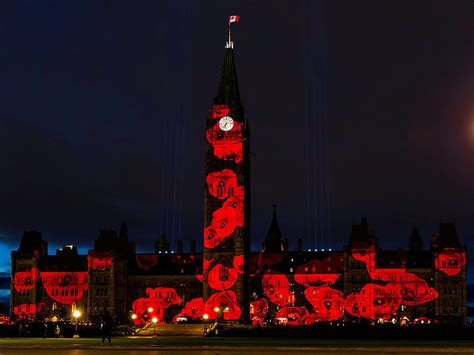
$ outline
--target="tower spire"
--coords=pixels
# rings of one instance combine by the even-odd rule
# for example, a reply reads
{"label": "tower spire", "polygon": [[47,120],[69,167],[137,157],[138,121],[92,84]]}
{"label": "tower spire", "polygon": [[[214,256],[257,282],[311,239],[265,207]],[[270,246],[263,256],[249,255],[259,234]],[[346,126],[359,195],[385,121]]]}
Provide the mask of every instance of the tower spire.
{"label": "tower spire", "polygon": [[231,27],[229,23],[228,34],[228,41],[226,43],[225,48],[228,49],[233,49],[234,47],[234,45],[231,39]]}

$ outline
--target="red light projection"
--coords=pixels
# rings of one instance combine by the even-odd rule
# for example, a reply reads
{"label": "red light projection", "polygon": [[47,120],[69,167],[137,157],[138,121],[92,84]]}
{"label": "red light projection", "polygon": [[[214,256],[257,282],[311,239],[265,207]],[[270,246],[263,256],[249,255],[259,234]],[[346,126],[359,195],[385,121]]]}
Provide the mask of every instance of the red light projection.
{"label": "red light projection", "polygon": [[195,256],[193,255],[177,255],[173,254],[172,259],[172,263],[178,264],[180,265],[193,263],[195,260]]}
{"label": "red light projection", "polygon": [[110,255],[95,255],[93,256],[88,256],[88,267],[89,269],[101,271],[109,269],[112,263],[112,260]]}
{"label": "red light projection", "polygon": [[257,255],[253,254],[250,255],[250,264],[252,267],[251,273],[251,277],[262,272],[264,268],[269,266],[278,264],[283,258],[283,254],[279,253],[273,254],[262,253],[262,252]]}
{"label": "red light projection", "polygon": [[290,294],[290,284],[286,276],[282,274],[268,272],[262,276],[262,285],[264,292],[270,301],[280,306],[285,306],[289,304],[291,299]]}
{"label": "red light projection", "polygon": [[208,276],[208,283],[211,288],[215,290],[222,291],[230,289],[234,285],[237,280],[238,276],[238,271],[236,268],[228,267],[222,264],[217,264],[209,271]]}
{"label": "red light projection", "polygon": [[88,287],[87,279],[88,273],[87,271],[68,272],[40,272],[40,276],[44,287],[49,297],[59,303],[69,305],[76,303],[82,299],[85,291]]}
{"label": "red light projection", "polygon": [[214,126],[209,128],[206,133],[206,139],[214,147],[214,154],[217,158],[227,160],[233,160],[237,163],[241,162],[243,158],[243,144],[241,125],[239,122],[234,121],[232,129],[226,132],[222,131],[219,127],[218,121]]}
{"label": "red light projection", "polygon": [[209,261],[204,258],[203,261],[203,273],[202,275],[195,275],[197,279],[201,282],[203,282],[203,275],[206,272],[210,265],[214,260],[214,259],[209,260]]}
{"label": "red light projection", "polygon": [[132,312],[138,316],[133,321],[135,325],[142,325],[149,321],[154,317],[155,317],[161,322],[163,318],[164,312],[163,308],[159,300],[155,299],[145,298],[139,298],[133,302],[132,307]]}
{"label": "red light projection", "polygon": [[308,310],[304,307],[282,307],[278,312],[275,317],[275,321],[280,324],[293,325],[298,325],[305,324],[304,320],[308,317]]}
{"label": "red light projection", "polygon": [[218,314],[215,308],[219,308],[223,313],[224,320],[238,320],[241,314],[241,310],[237,303],[237,298],[235,292],[229,290],[215,293],[211,295],[205,303],[205,310],[209,317],[209,319],[216,319]]}
{"label": "red light projection", "polygon": [[202,296],[201,298],[197,298],[193,299],[185,304],[184,308],[173,318],[173,321],[177,322],[177,318],[184,317],[188,317],[192,319],[199,319],[203,316],[205,308],[204,302]]}
{"label": "red light projection", "polygon": [[412,306],[419,305],[424,303],[429,302],[438,298],[438,292],[434,288],[430,287],[425,280],[412,273],[405,273],[402,278],[402,281],[399,283],[390,283],[386,286],[391,286],[392,288],[399,289],[402,296],[402,302],[408,306]]}
{"label": "red light projection", "polygon": [[344,313],[344,296],[342,292],[338,290],[325,286],[320,286],[318,287],[308,287],[304,292],[305,297],[312,305],[317,318],[320,320],[329,321],[336,320],[342,317]]}
{"label": "red light projection", "polygon": [[39,274],[38,268],[32,268],[28,271],[20,271],[15,273],[13,279],[13,285],[16,291],[20,293],[25,292],[34,288],[37,282]]}
{"label": "red light projection", "polygon": [[206,180],[209,192],[213,196],[219,199],[225,199],[233,195],[233,191],[237,188],[237,177],[234,171],[229,169],[225,169],[220,171],[211,173],[207,176]]}
{"label": "red light projection", "polygon": [[39,304],[21,304],[13,308],[13,313],[16,315],[21,317],[25,316],[32,316],[36,315],[41,312],[45,304],[41,303],[37,303]]}
{"label": "red light projection", "polygon": [[384,286],[376,284],[366,284],[359,293],[353,293],[347,296],[344,305],[347,312],[356,317],[361,317],[374,320],[379,319],[390,319],[396,312],[401,303],[400,291],[394,288],[392,285]]}
{"label": "red light projection", "polygon": [[238,255],[233,258],[233,262],[234,266],[239,274],[243,274],[244,272],[244,255],[242,254],[243,255]]}
{"label": "red light projection", "polygon": [[161,322],[163,319],[165,309],[172,305],[180,304],[182,300],[178,295],[174,288],[159,287],[155,288],[147,288],[146,291],[147,298],[139,298],[132,303],[132,312],[138,316],[134,321],[134,325],[140,325],[145,323],[155,317]]}
{"label": "red light projection", "polygon": [[402,302],[409,306],[419,305],[433,300],[438,297],[437,291],[429,286],[425,280],[412,273],[408,273],[405,268],[375,268],[376,260],[375,247],[366,248],[366,249],[358,248],[352,250],[352,254],[355,259],[362,261],[366,264],[367,271],[372,280],[387,282],[390,282],[386,285],[394,292],[397,292],[402,298]]}
{"label": "red light projection", "polygon": [[[209,185],[209,191],[211,195],[215,193],[218,196],[225,198],[229,196],[224,202],[222,207],[213,212],[213,217],[210,225],[204,231],[204,246],[211,249],[222,243],[222,241],[233,233],[237,227],[242,227],[244,223],[243,219],[244,209],[244,188],[233,184],[236,180],[235,173],[225,168],[223,171],[212,173],[208,175],[207,182],[211,181],[211,185]],[[220,194],[219,186],[223,187],[226,191],[222,190]]]}
{"label": "red light projection", "polygon": [[146,294],[148,298],[158,302],[164,310],[165,309],[172,305],[177,304],[181,304],[182,300],[177,294],[176,290],[174,288],[159,287],[155,288],[146,288]]}
{"label": "red light projection", "polygon": [[466,264],[466,256],[465,252],[462,252],[456,249],[450,248],[446,248],[435,258],[435,268],[440,271],[441,271],[450,276],[453,276],[459,273]]}
{"label": "red light projection", "polygon": [[322,261],[318,260],[313,260],[305,264],[300,266],[296,269],[294,277],[295,281],[305,286],[317,286],[323,284],[328,284],[332,285],[336,282],[340,275],[334,271],[340,271],[341,273],[343,261],[341,257],[335,257],[333,261],[337,261],[337,267],[331,263],[332,261],[330,256]]}
{"label": "red light projection", "polygon": [[158,260],[158,255],[154,254],[138,254],[135,256],[135,260],[138,267],[144,270],[148,270],[157,264]]}
{"label": "red light projection", "polygon": [[222,117],[227,116],[230,112],[229,106],[224,104],[222,105],[213,105],[213,106],[212,110],[209,110],[208,118],[211,119],[218,119]]}
{"label": "red light projection", "polygon": [[262,325],[263,321],[265,318],[268,311],[268,302],[265,298],[261,298],[259,299],[254,301],[250,303],[250,315],[252,323],[252,325],[258,325],[256,324]]}
{"label": "red light projection", "polygon": [[359,245],[355,243],[354,244],[352,248],[352,255],[354,259],[364,262],[366,264],[367,268],[375,268],[375,258],[376,254],[375,247],[373,246],[366,246],[363,244]]}

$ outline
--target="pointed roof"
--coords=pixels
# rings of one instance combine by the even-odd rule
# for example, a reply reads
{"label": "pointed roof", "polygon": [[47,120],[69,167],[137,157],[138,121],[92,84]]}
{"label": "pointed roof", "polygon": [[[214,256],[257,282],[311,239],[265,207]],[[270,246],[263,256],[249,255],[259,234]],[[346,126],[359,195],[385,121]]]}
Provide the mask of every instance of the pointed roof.
{"label": "pointed roof", "polygon": [[274,203],[273,208],[273,213],[272,220],[265,239],[263,246],[263,252],[279,252],[287,250],[287,246],[283,239],[277,219],[276,212],[276,206]]}
{"label": "pointed roof", "polygon": [[423,248],[423,241],[417,227],[414,227],[412,234],[410,237],[409,242],[409,250],[412,251],[421,251]]}
{"label": "pointed roof", "polygon": [[277,219],[276,210],[276,206],[274,203],[273,208],[273,214],[271,223],[269,229],[267,233],[267,238],[271,237],[272,236],[278,236],[280,240],[281,238],[281,233]]}
{"label": "pointed roof", "polygon": [[377,245],[377,239],[374,234],[372,230],[369,231],[367,217],[363,217],[361,220],[361,224],[356,225],[352,225],[352,229],[351,234],[349,240],[349,245],[356,243],[360,243],[370,245]]}
{"label": "pointed roof", "polygon": [[461,247],[461,245],[454,223],[440,223],[439,233],[439,237],[442,247],[446,247],[457,248]]}
{"label": "pointed roof", "polygon": [[224,62],[222,68],[221,77],[216,97],[214,99],[214,104],[218,104],[222,105],[225,104],[232,108],[236,109],[241,107],[241,103],[235,66],[233,52],[233,48],[226,48],[225,51]]}

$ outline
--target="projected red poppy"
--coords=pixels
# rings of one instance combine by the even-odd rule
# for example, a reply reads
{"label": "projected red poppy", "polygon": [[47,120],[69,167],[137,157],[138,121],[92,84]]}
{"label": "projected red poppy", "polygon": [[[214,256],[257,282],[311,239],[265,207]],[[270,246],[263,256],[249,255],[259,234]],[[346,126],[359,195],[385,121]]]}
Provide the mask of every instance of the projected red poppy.
{"label": "projected red poppy", "polygon": [[209,271],[208,276],[208,284],[212,289],[222,291],[230,289],[234,285],[237,280],[238,276],[238,270],[235,268],[229,267],[222,264],[217,264]]}
{"label": "projected red poppy", "polygon": [[275,317],[276,323],[280,324],[295,325],[299,325],[303,324],[303,320],[308,316],[308,310],[304,307],[296,307],[290,306],[292,307],[282,307],[277,313]]}
{"label": "projected red poppy", "polygon": [[215,293],[211,295],[205,303],[205,311],[208,315],[210,319],[216,319],[218,314],[219,313],[215,311],[218,309],[223,312],[223,316],[224,320],[238,320],[241,314],[241,310],[237,302],[237,298],[235,292],[229,290]]}
{"label": "projected red poppy", "polygon": [[38,304],[22,304],[18,305],[13,308],[13,313],[18,316],[22,317],[23,316],[32,316],[36,315],[41,312],[45,304],[41,303],[36,303]]}
{"label": "projected red poppy", "polygon": [[132,311],[137,317],[133,321],[135,325],[142,325],[150,321],[155,316],[159,322],[163,320],[164,311],[162,305],[158,299],[143,298],[138,298],[133,302],[132,307]]}
{"label": "projected red poppy", "polygon": [[250,314],[251,320],[253,325],[262,324],[265,318],[268,311],[268,302],[265,298],[261,298],[259,299],[251,302],[250,305]]}
{"label": "projected red poppy", "polygon": [[222,105],[213,105],[213,109],[209,110],[208,118],[211,119],[218,119],[222,117],[227,116],[230,112],[229,106],[224,104]]}
{"label": "projected red poppy", "polygon": [[325,286],[320,286],[318,287],[308,287],[304,292],[306,299],[312,304],[314,312],[319,319],[326,321],[336,320],[342,317],[344,313],[344,296],[342,292],[338,290]]}
{"label": "projected red poppy", "polygon": [[399,289],[393,285],[387,286],[383,286],[376,284],[370,283],[365,285],[359,293],[353,293],[348,295],[344,303],[345,310],[350,314],[356,317],[360,317],[373,320],[380,319],[389,319],[393,317],[400,305],[402,300]]}
{"label": "projected red poppy", "polygon": [[352,251],[352,255],[354,259],[364,262],[367,266],[369,268],[375,268],[375,258],[376,254],[375,247],[373,246],[366,246],[364,242],[360,244],[354,243],[354,244],[351,250]]}
{"label": "projected red poppy", "polygon": [[209,260],[209,261],[204,258],[203,259],[203,273],[200,275],[195,275],[197,279],[201,282],[203,282],[203,276],[206,272],[208,269],[210,265],[214,260],[214,259]]}
{"label": "projected red poppy", "polygon": [[89,255],[88,258],[88,268],[94,270],[108,270],[112,264],[112,260],[110,255],[109,254],[105,255],[96,255],[96,254],[93,256]]}
{"label": "projected red poppy", "polygon": [[149,269],[156,265],[158,261],[158,255],[154,254],[137,254],[135,257],[136,265],[140,268],[144,270],[148,270]]}
{"label": "projected red poppy", "polygon": [[234,266],[239,274],[243,274],[244,272],[244,255],[242,254],[240,255],[234,256],[233,261]]}
{"label": "projected red poppy", "polygon": [[87,280],[88,272],[86,271],[69,272],[61,271],[56,272],[40,272],[40,276],[44,287],[49,297],[59,303],[70,305],[79,301],[83,298],[85,290],[89,289]]}
{"label": "projected red poppy", "polygon": [[179,304],[183,301],[178,295],[174,288],[160,287],[155,288],[146,288],[146,294],[148,298],[158,302],[164,310],[171,305]]}
{"label": "projected red poppy", "polygon": [[435,258],[435,268],[440,271],[441,271],[450,276],[453,276],[459,273],[466,264],[466,256],[465,252],[460,251],[456,249],[450,248],[446,248]]}
{"label": "projected red poppy", "polygon": [[173,254],[171,259],[172,261],[172,263],[181,265],[185,264],[189,264],[195,262],[196,258],[196,256],[191,254],[192,255],[179,255]]}
{"label": "projected red poppy", "polygon": [[290,300],[290,283],[285,275],[268,272],[262,276],[262,284],[263,290],[266,295],[270,301],[280,306],[284,306],[289,304]]}
{"label": "projected red poppy", "polygon": [[24,292],[30,290],[34,288],[37,282],[39,274],[38,268],[32,268],[28,271],[20,271],[14,273],[13,281],[13,285],[16,291],[20,293],[20,292]]}
{"label": "projected red poppy", "polygon": [[212,127],[207,130],[206,135],[206,139],[214,147],[214,154],[217,158],[227,160],[233,160],[237,163],[241,162],[243,158],[243,142],[241,126],[239,122],[234,121],[233,128],[226,132],[220,130],[218,122]]}
{"label": "projected red poppy", "polygon": [[219,199],[224,199],[229,197],[233,195],[233,191],[237,188],[237,177],[234,171],[227,169],[223,169],[223,170],[211,173],[207,175],[206,180],[207,186],[210,194],[215,197]]}
{"label": "projected red poppy", "polygon": [[[316,259],[309,262],[298,267],[295,272],[294,277],[295,281],[305,286],[317,286],[323,284],[332,284],[339,278],[339,274],[333,272],[336,271],[341,271],[339,259],[341,258],[334,257],[332,261],[330,256],[322,261]],[[337,261],[337,267],[332,263],[336,264],[335,261]]]}
{"label": "projected red poppy", "polygon": [[192,319],[199,319],[203,316],[204,312],[204,307],[205,309],[203,298],[201,297],[202,298],[197,298],[193,299],[186,303],[184,307],[172,320],[176,322],[178,318],[183,317],[188,317]]}
{"label": "projected red poppy", "polygon": [[399,287],[402,297],[403,303],[409,306],[413,306],[422,304],[433,300],[438,298],[438,292],[434,288],[430,287],[425,280],[412,273],[406,273],[403,277],[402,282],[398,284],[391,283],[386,286],[395,285],[394,287]]}
{"label": "projected red poppy", "polygon": [[213,248],[222,243],[222,241],[233,233],[237,227],[243,227],[243,189],[238,188],[234,191],[237,194],[225,201],[222,207],[213,212],[213,217],[211,223],[211,225],[204,230],[204,246],[207,248]]}
{"label": "projected red poppy", "polygon": [[264,268],[273,265],[277,265],[283,258],[283,253],[269,254],[261,252],[258,254],[252,254],[249,256],[250,262],[248,263],[252,266],[251,273],[251,277],[262,272]]}

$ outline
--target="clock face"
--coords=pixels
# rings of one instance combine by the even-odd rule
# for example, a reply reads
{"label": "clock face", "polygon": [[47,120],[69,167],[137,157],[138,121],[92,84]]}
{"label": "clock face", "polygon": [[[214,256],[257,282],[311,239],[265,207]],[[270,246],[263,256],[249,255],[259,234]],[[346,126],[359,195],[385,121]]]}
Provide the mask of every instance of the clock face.
{"label": "clock face", "polygon": [[219,121],[219,128],[223,131],[229,131],[233,128],[234,124],[234,123],[233,119],[229,116],[223,116]]}

